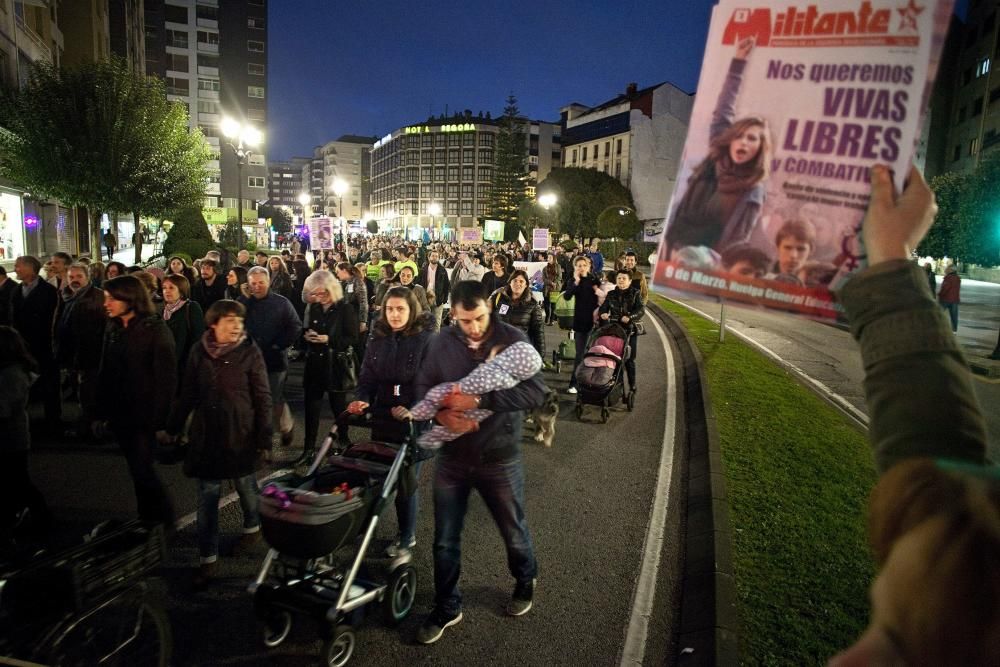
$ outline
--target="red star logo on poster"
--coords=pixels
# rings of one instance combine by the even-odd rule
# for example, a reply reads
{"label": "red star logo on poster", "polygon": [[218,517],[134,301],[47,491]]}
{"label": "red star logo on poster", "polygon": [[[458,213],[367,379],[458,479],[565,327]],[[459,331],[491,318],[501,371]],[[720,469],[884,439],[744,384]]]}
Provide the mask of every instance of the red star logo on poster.
{"label": "red star logo on poster", "polygon": [[908,30],[918,31],[917,17],[924,11],[925,7],[919,7],[915,4],[915,0],[909,0],[908,5],[902,8],[896,8],[901,15],[900,26],[899,31]]}

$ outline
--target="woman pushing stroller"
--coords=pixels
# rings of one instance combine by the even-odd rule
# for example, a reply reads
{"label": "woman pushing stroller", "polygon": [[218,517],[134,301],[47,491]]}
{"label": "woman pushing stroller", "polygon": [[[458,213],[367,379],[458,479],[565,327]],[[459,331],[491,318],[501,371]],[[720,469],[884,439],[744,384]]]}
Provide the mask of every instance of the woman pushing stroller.
{"label": "woman pushing stroller", "polygon": [[634,392],[636,388],[636,368],[635,364],[638,330],[637,324],[644,316],[645,312],[639,288],[633,285],[631,273],[628,269],[620,268],[615,273],[616,288],[609,292],[603,303],[598,310],[598,317],[601,322],[612,324],[621,324],[629,334],[629,355],[625,362],[625,368],[630,392]]}

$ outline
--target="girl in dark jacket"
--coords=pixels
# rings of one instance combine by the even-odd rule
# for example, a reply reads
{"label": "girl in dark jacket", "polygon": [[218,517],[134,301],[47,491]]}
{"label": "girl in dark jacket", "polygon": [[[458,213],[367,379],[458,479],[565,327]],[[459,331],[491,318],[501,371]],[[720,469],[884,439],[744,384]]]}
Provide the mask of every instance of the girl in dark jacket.
{"label": "girl in dark jacket", "polygon": [[284,261],[279,255],[272,255],[268,260],[267,267],[269,271],[271,280],[270,291],[277,294],[290,299],[292,290],[292,280]]}
{"label": "girl in dark jacket", "polygon": [[610,291],[599,309],[599,320],[610,323],[620,323],[630,335],[629,341],[630,349],[630,355],[625,361],[625,368],[630,392],[636,390],[636,369],[635,362],[637,347],[637,331],[634,324],[643,318],[645,312],[639,289],[632,285],[631,272],[627,269],[623,268],[616,271],[616,289]]}
{"label": "girl in dark jacket", "polygon": [[[435,326],[432,314],[422,312],[414,292],[398,285],[388,290],[382,305],[383,316],[374,323],[361,371],[355,400],[348,408],[351,413],[360,414],[370,409],[374,417],[373,439],[399,443],[405,438],[407,431],[403,423],[393,419],[393,410],[399,407],[408,408],[415,404],[414,383]],[[400,531],[397,542],[386,551],[391,558],[397,556],[400,549],[409,549],[415,545],[415,531],[418,506],[418,494],[414,493],[409,497],[397,492],[395,504]],[[419,468],[415,471],[419,479]]]}
{"label": "girl in dark jacket", "polygon": [[495,291],[490,298],[491,307],[500,320],[517,328],[524,332],[543,360],[545,359],[544,318],[541,306],[533,297],[529,285],[528,275],[524,270],[518,269],[512,272],[509,284]]}
{"label": "girl in dark jacket", "polygon": [[568,393],[576,395],[576,369],[581,362],[586,349],[587,337],[593,328],[594,318],[594,312],[598,306],[598,295],[600,283],[592,273],[592,263],[589,257],[581,255],[573,261],[574,273],[567,280],[563,293],[566,299],[574,298],[574,311],[573,328],[576,353]]}
{"label": "girl in dark jacket", "polygon": [[225,293],[225,298],[231,300],[238,300],[241,298],[250,296],[248,285],[248,280],[247,269],[241,266],[234,266],[226,273],[226,281],[227,285]]}
{"label": "girl in dark jacket", "polygon": [[[345,410],[347,403],[342,368],[337,357],[338,353],[353,353],[358,343],[359,325],[356,313],[351,305],[344,302],[341,284],[330,271],[320,270],[312,273],[305,282],[303,300],[307,302],[305,314],[305,332],[303,337],[307,344],[303,385],[305,392],[305,440],[300,463],[310,460],[315,449],[323,395],[328,394],[330,407],[335,417]],[[347,443],[347,433],[341,430],[340,438],[342,445]]]}
{"label": "girl in dark jacket", "polygon": [[155,434],[166,426],[176,385],[177,371],[174,340],[166,324],[156,315],[148,291],[135,276],[119,276],[104,283],[105,309],[109,319],[105,333],[98,384],[101,401],[97,411],[108,423],[124,454],[133,480],[140,519],[172,525],[174,515],[171,501],[153,466]]}
{"label": "girl in dark jacket", "polygon": [[196,301],[190,300],[190,284],[183,275],[175,274],[163,277],[164,309],[162,315],[173,337],[175,345],[175,355],[178,371],[178,392],[182,383],[183,374],[191,348],[200,340],[205,330],[204,315],[200,305]]}
{"label": "girl in dark jacket", "polygon": [[271,448],[271,398],[266,368],[261,352],[246,335],[244,328],[245,307],[236,301],[220,300],[213,304],[205,315],[208,328],[188,358],[179,401],[170,419],[169,434],[180,434],[190,414],[189,444],[184,466],[185,474],[198,479],[198,530],[200,566],[195,578],[195,588],[204,587],[214,576],[219,546],[218,505],[224,479],[231,479],[238,494],[243,515],[243,536],[236,547],[237,551],[248,549],[260,541],[258,505],[257,463]]}

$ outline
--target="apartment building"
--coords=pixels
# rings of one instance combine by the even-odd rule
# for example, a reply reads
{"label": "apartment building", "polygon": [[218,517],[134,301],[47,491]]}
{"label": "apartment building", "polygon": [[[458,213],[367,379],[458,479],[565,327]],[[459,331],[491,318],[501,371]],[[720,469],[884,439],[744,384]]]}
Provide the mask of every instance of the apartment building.
{"label": "apartment building", "polygon": [[[199,127],[214,150],[213,158],[209,163],[210,178],[205,195],[204,208],[213,209],[212,222],[237,218],[256,220],[257,203],[268,200],[266,157],[267,127],[267,59],[266,0],[144,0],[146,69],[148,73],[162,77],[166,83],[168,99],[188,105],[191,127]],[[259,131],[264,140],[250,149],[241,164],[235,151],[239,141],[222,135],[223,118],[230,118]]]}
{"label": "apartment building", "polygon": [[271,205],[285,207],[296,216],[302,216],[302,208],[298,199],[299,195],[303,193],[302,176],[303,167],[312,162],[312,158],[306,157],[294,157],[286,161],[273,161],[268,163],[268,201]]}
{"label": "apartment building", "polygon": [[[312,209],[315,213],[343,217],[349,220],[362,220],[368,212],[370,196],[368,184],[368,176],[370,169],[370,153],[377,138],[355,135],[343,135],[337,139],[316,147],[309,163],[303,165],[300,171],[301,181],[312,197]],[[340,197],[335,190],[339,183],[343,183],[343,193]]]}
{"label": "apartment building", "polygon": [[[371,176],[371,215],[380,222],[381,228],[399,231],[424,228],[440,230],[476,226],[478,218],[488,216],[495,157],[496,137],[500,130],[499,121],[481,113],[476,117],[469,110],[448,119],[433,118],[418,124],[397,129],[376,142],[372,151]],[[530,179],[529,196],[534,196],[534,184],[546,177],[553,166],[558,166],[560,158],[560,126],[554,122],[524,120],[528,155],[526,174]],[[440,206],[440,213],[430,215],[436,208],[430,204]]]}
{"label": "apartment building", "polygon": [[577,103],[562,108],[562,166],[595,169],[609,174],[631,191],[647,239],[655,240],[662,232],[670,195],[674,187],[695,95],[683,91],[669,83],[662,83],[642,89],[630,82],[623,93],[593,107]]}
{"label": "apartment building", "polygon": [[1000,75],[995,71],[997,59],[1000,55],[1000,0],[969,0],[966,21],[953,19],[943,52],[927,121],[924,144],[918,151],[918,161],[923,161],[925,174],[929,178],[942,173],[970,171],[977,166],[983,154],[1000,146]]}

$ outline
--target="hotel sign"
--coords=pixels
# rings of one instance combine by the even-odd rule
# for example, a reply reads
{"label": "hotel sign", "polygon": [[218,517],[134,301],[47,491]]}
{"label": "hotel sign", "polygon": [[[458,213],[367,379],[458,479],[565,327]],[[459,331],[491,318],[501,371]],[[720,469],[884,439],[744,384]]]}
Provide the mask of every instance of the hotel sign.
{"label": "hotel sign", "polygon": [[[441,125],[437,130],[441,132],[461,132],[476,131],[476,126],[472,123],[464,123],[462,124],[451,124]],[[404,128],[404,134],[419,134],[430,133],[432,130],[430,126],[410,126]]]}

